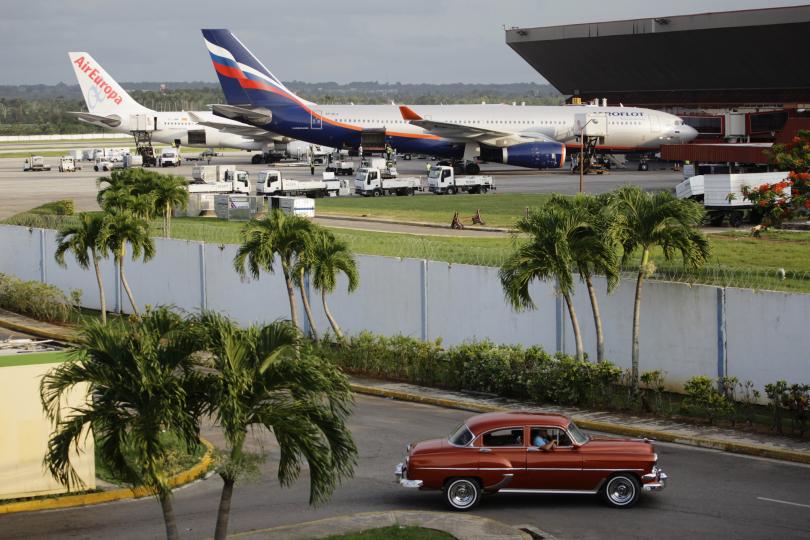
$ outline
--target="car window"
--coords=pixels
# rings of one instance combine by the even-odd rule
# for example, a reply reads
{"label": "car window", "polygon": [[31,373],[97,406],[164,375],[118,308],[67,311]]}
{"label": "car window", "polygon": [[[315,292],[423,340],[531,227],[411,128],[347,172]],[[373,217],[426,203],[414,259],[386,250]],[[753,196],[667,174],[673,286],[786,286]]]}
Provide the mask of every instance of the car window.
{"label": "car window", "polygon": [[465,424],[462,424],[450,435],[449,440],[450,444],[457,446],[465,446],[470,443],[473,438],[473,434],[469,430]]}
{"label": "car window", "polygon": [[523,446],[523,429],[520,427],[512,427],[492,431],[483,435],[482,440],[482,446],[489,447],[506,447]]}
{"label": "car window", "polygon": [[554,427],[533,427],[530,432],[531,441],[532,446],[539,446],[535,442],[539,442],[538,437],[540,437],[547,442],[552,440],[556,442],[558,447],[569,447],[573,446],[570,438],[566,432],[562,429]]}
{"label": "car window", "polygon": [[576,443],[580,445],[585,444],[590,438],[582,432],[572,421],[568,426],[568,430]]}

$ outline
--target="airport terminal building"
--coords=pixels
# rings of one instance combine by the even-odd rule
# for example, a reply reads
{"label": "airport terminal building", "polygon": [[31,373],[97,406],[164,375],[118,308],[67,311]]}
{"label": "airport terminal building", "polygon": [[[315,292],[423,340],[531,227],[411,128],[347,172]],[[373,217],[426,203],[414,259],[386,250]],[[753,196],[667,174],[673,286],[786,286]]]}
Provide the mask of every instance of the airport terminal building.
{"label": "airport terminal building", "polygon": [[762,150],[774,143],[790,140],[798,129],[810,129],[810,57],[807,53],[807,37],[810,33],[810,5],[801,6],[531,28],[506,29],[506,43],[570,100],[577,97],[584,102],[606,98],[609,103],[658,109],[677,114],[700,132],[699,145],[665,145],[662,149],[662,159],[677,161],[766,163]]}

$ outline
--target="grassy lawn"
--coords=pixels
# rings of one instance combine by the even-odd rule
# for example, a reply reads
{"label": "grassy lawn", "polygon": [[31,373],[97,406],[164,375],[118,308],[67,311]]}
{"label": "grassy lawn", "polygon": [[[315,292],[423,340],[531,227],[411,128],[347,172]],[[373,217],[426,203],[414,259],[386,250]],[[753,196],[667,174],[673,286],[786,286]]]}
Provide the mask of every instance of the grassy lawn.
{"label": "grassy lawn", "polygon": [[432,529],[428,529],[420,527],[410,527],[393,526],[383,528],[373,529],[357,533],[351,533],[329,536],[324,540],[439,540],[454,539],[455,537],[443,532]]}
{"label": "grassy lawn", "polygon": [[318,214],[336,214],[413,221],[443,223],[449,225],[455,212],[459,212],[461,218],[470,218],[479,208],[486,225],[498,227],[512,227],[517,218],[525,214],[526,208],[540,206],[549,199],[549,195],[527,194],[505,194],[492,193],[484,195],[463,195],[400,197],[394,196],[378,198],[350,197],[327,198],[316,201]]}

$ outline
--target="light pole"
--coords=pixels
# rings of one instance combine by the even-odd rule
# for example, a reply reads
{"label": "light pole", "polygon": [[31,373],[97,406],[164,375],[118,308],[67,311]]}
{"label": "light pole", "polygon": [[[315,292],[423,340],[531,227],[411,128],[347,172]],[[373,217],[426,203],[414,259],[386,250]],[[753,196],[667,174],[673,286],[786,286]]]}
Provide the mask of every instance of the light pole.
{"label": "light pole", "polygon": [[582,125],[580,132],[580,138],[581,146],[579,158],[579,192],[580,194],[584,193],[584,141],[585,133],[584,135],[585,127],[589,124],[595,120],[592,118]]}

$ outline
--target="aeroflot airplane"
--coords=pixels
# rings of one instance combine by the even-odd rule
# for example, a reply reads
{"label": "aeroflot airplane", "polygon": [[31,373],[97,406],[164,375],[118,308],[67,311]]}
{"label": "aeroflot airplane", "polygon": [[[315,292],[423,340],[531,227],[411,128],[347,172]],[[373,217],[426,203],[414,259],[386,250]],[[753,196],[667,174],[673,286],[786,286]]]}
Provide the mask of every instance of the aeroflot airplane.
{"label": "aeroflot airplane", "polygon": [[290,139],[252,126],[214,116],[211,111],[181,112],[158,112],[147,108],[136,102],[87,52],[70,52],[69,56],[85,100],[89,112],[70,112],[82,121],[123,133],[134,131],[151,131],[153,140],[177,146],[184,145],[196,147],[223,147],[248,150],[260,150],[277,142],[286,142]]}
{"label": "aeroflot airplane", "polygon": [[563,167],[567,148],[578,149],[580,133],[599,136],[595,151],[624,153],[656,151],[662,143],[689,142],[698,135],[677,116],[647,109],[628,107],[476,105],[405,106],[385,105],[318,105],[298,97],[267,69],[230,31],[223,29],[203,29],[203,36],[228,104],[214,107],[215,114],[247,123],[277,133],[326,146],[358,149],[369,136],[384,133],[384,141],[400,152],[421,153],[468,162],[468,172],[478,172],[473,158],[537,169]]}

